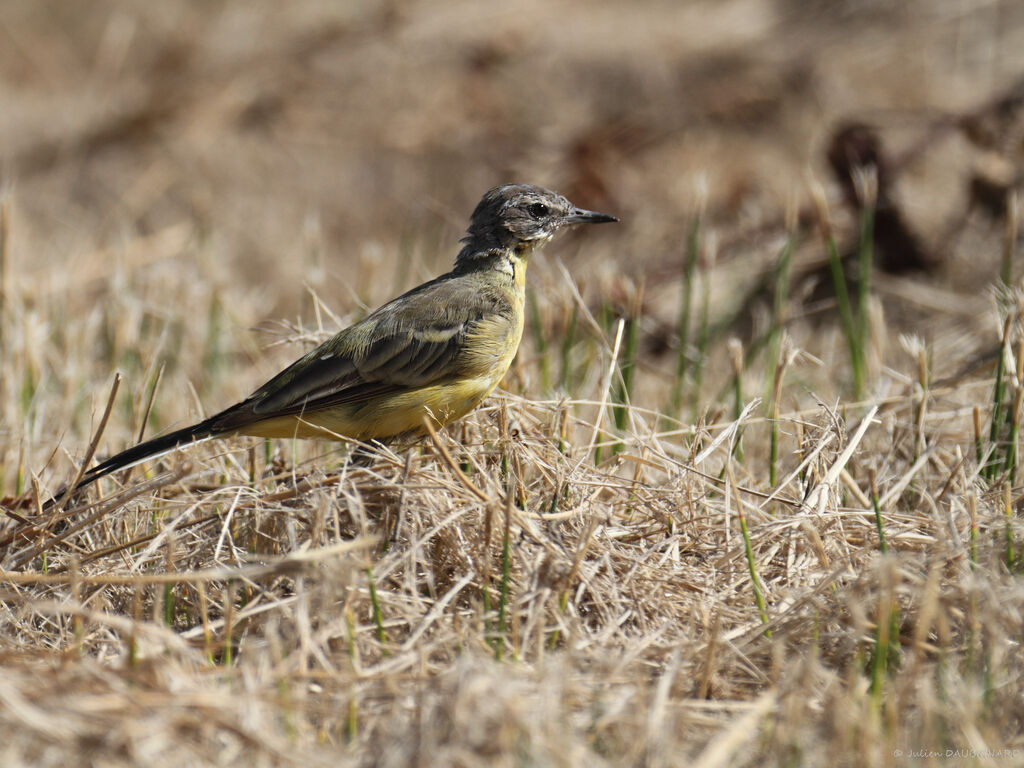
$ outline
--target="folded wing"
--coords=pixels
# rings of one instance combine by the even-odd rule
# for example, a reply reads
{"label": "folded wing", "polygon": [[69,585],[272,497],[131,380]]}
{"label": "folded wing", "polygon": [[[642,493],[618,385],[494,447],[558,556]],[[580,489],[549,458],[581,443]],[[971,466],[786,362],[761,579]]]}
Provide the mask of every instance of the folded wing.
{"label": "folded wing", "polygon": [[214,417],[216,431],[231,431],[264,420],[313,412],[323,409],[366,402],[378,397],[413,390],[465,375],[465,340],[483,318],[505,314],[499,298],[479,290],[471,283],[452,278],[429,283],[381,308],[362,321],[344,330],[294,363],[261,387],[243,402]]}

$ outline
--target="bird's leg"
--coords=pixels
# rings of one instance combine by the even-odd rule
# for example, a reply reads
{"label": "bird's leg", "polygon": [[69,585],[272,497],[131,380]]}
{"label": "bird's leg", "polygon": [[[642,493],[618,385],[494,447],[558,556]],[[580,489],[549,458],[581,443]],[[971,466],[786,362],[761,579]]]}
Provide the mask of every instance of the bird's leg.
{"label": "bird's leg", "polygon": [[365,443],[358,443],[351,453],[349,458],[351,466],[360,467],[368,467],[372,465],[377,455],[378,451],[384,449],[386,444],[384,441],[375,439]]}

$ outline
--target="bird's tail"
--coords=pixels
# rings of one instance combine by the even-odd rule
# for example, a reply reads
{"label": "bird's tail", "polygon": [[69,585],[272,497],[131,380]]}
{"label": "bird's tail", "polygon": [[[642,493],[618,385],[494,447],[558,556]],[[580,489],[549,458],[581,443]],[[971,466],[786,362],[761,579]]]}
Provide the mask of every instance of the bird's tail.
{"label": "bird's tail", "polygon": [[[213,427],[213,419],[208,419],[194,425],[142,442],[111,457],[84,473],[75,487],[76,491],[91,484],[103,477],[114,472],[132,467],[142,462],[168,453],[184,445],[202,441],[223,433]],[[43,507],[48,508],[62,501],[69,489],[64,485]]]}

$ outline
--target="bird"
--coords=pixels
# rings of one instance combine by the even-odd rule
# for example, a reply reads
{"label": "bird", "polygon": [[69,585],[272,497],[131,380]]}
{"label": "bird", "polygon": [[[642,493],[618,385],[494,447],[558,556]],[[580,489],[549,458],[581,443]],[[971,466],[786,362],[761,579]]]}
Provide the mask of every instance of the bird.
{"label": "bird", "polygon": [[427,418],[437,429],[465,415],[482,402],[504,378],[518,350],[524,327],[525,275],[531,254],[561,231],[577,225],[619,221],[615,216],[579,208],[557,192],[529,184],[503,184],[486,192],[474,210],[451,271],[411,289],[331,337],[270,379],[245,399],[193,425],[145,441],[112,456],[84,473],[72,489],[62,488],[50,502],[60,501],[69,490],[78,490],[108,475],[197,442],[238,435],[272,438],[321,438],[380,443],[423,435]]}

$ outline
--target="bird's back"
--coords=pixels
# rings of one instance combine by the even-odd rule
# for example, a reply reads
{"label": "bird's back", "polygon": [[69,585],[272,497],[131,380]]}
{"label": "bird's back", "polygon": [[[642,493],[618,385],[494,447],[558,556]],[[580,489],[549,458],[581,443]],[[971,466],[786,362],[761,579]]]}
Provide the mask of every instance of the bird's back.
{"label": "bird's back", "polygon": [[216,429],[266,437],[321,437],[384,438],[422,429],[423,414],[430,413],[439,426],[468,413],[494,389],[506,373],[516,353],[523,330],[523,286],[503,272],[490,269],[447,274],[404,294],[320,345],[216,421]]}

